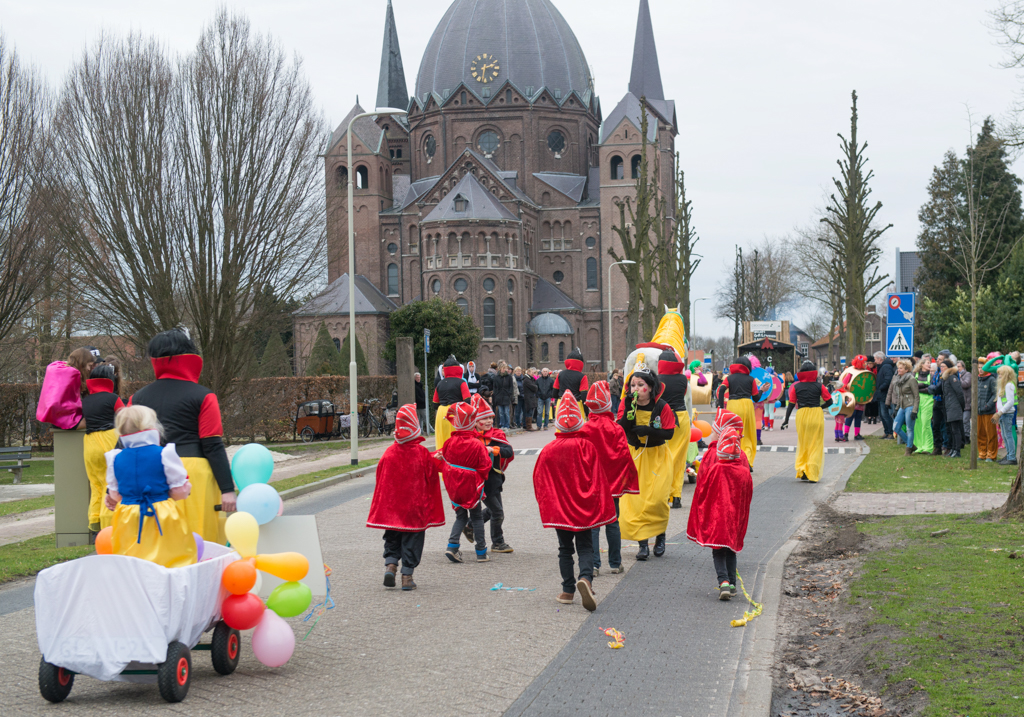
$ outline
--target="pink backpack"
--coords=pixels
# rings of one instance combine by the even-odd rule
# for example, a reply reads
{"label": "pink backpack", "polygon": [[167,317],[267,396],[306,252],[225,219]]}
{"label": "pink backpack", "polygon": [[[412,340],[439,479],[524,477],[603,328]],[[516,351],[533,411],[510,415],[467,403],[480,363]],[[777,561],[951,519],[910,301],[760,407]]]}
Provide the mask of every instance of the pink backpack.
{"label": "pink backpack", "polygon": [[82,419],[81,386],[82,377],[80,371],[63,361],[55,361],[47,367],[41,389],[36,414],[37,421],[51,424],[58,429],[69,430],[74,429]]}

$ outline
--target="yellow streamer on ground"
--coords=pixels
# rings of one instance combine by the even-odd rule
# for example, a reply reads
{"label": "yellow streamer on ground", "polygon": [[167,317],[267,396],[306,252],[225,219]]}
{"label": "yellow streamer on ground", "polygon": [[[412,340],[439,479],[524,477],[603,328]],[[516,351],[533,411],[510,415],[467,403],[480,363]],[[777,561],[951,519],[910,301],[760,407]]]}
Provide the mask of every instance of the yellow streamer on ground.
{"label": "yellow streamer on ground", "polygon": [[731,627],[739,627],[744,626],[757,617],[761,615],[763,608],[762,604],[754,602],[745,589],[741,575],[737,571],[737,577],[744,596],[753,608],[753,610],[745,611],[742,619],[738,620],[731,620]]}

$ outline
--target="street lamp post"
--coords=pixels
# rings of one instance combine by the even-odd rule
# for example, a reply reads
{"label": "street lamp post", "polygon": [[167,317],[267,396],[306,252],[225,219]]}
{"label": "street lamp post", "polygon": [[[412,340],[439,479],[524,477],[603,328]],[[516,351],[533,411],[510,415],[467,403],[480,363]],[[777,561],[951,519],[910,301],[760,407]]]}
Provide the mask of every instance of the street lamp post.
{"label": "street lamp post", "polygon": [[632,265],[637,263],[628,259],[623,261],[615,262],[609,265],[608,270],[608,283],[607,287],[608,297],[608,326],[609,360],[609,372],[613,371],[615,366],[614,356],[612,348],[613,347],[612,326],[612,299],[611,276],[612,267],[619,265]]}
{"label": "street lamp post", "polygon": [[708,297],[702,297],[694,300],[691,304],[691,328],[690,326],[691,335],[696,335],[695,329],[695,325],[696,307],[697,302],[704,300],[708,300]]}
{"label": "street lamp post", "polygon": [[355,322],[355,296],[354,281],[355,277],[354,254],[354,198],[353,189],[354,179],[352,153],[352,125],[358,119],[383,115],[407,115],[406,110],[385,107],[376,109],[372,112],[358,114],[350,120],[347,130],[347,168],[348,258],[349,302],[349,321],[350,360],[349,367],[350,401],[350,430],[351,462],[353,466],[358,465],[358,426],[357,407],[358,403]]}

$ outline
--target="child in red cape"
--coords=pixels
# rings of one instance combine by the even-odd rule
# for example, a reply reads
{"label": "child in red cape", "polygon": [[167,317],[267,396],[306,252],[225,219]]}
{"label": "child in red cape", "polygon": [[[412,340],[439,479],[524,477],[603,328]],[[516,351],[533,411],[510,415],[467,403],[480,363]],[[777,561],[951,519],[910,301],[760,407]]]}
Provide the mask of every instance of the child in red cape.
{"label": "child in red cape", "polygon": [[[594,447],[598,455],[598,466],[605,474],[605,479],[611,488],[616,514],[616,520],[605,525],[610,573],[615,574],[623,572],[621,564],[621,534],[618,522],[619,498],[623,493],[639,494],[638,474],[630,453],[625,432],[612,415],[610,386],[607,381],[598,381],[589,388],[585,403],[589,413],[587,420],[580,432]],[[601,566],[600,547],[600,526],[592,530],[594,577],[598,576]]]}
{"label": "child in red cape", "polygon": [[460,535],[468,523],[472,524],[476,545],[477,562],[486,562],[490,560],[487,553],[481,505],[484,493],[484,485],[493,464],[488,453],[475,430],[477,412],[471,403],[457,403],[450,407],[446,417],[455,429],[436,455],[443,460],[442,478],[456,515],[445,556],[453,563],[464,563],[460,548]]}
{"label": "child in red cape", "polygon": [[[471,402],[476,411],[476,431],[485,448],[492,463],[490,471],[484,485],[482,520],[485,524],[490,521],[491,551],[501,553],[513,553],[513,548],[505,542],[502,526],[504,517],[502,495],[502,491],[505,478],[504,473],[510,463],[514,458],[514,451],[502,429],[493,427],[495,412],[481,395],[474,394]],[[476,541],[472,526],[467,525],[463,532],[471,543]]]}
{"label": "child in red cape", "polygon": [[[582,412],[572,392],[566,389],[558,404],[555,421],[557,432],[554,440],[542,449],[534,469],[533,480],[542,526],[556,529],[559,543],[559,564],[562,580],[562,593],[557,596],[558,603],[571,604],[574,600],[574,593],[579,590],[583,606],[590,611],[597,609],[592,586],[593,564],[592,529],[613,522],[616,518],[611,486],[607,482],[606,473],[599,468],[599,456],[591,441],[579,432],[585,422]],[[573,552],[578,555],[579,579],[574,578]]]}
{"label": "child in red cape", "polygon": [[718,579],[720,600],[728,600],[736,594],[736,554],[742,550],[748,522],[753,486],[747,457],[740,447],[743,420],[734,414],[720,409],[712,429],[720,434],[710,443],[700,467],[688,521],[687,536],[693,542],[713,549],[713,559]]}
{"label": "child in red cape", "polygon": [[384,587],[395,587],[399,561],[401,561],[402,590],[416,590],[413,574],[422,557],[426,528],[444,525],[445,519],[438,475],[439,466],[430,451],[424,445],[415,404],[405,404],[398,410],[394,432],[395,442],[383,453],[376,470],[376,483],[367,523],[368,528],[383,528],[385,572]]}

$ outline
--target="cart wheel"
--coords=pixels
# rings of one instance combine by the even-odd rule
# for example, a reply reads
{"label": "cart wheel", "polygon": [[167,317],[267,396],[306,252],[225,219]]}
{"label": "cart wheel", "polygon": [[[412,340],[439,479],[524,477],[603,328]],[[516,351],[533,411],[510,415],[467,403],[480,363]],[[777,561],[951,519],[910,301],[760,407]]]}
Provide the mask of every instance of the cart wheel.
{"label": "cart wheel", "polygon": [[47,700],[53,703],[59,703],[66,699],[72,690],[75,674],[70,671],[47,662],[41,657],[38,676],[39,687],[41,695]]}
{"label": "cart wheel", "polygon": [[158,684],[160,693],[165,701],[173,703],[181,702],[187,695],[189,690],[191,673],[191,657],[189,648],[182,643],[175,641],[168,645],[166,660],[158,666]]}
{"label": "cart wheel", "polygon": [[238,664],[240,656],[240,631],[230,628],[224,621],[219,621],[214,630],[212,639],[211,656],[214,669],[221,675],[228,675],[234,672]]}
{"label": "cart wheel", "polygon": [[303,428],[300,434],[301,440],[305,443],[309,443],[313,441],[315,437],[314,431],[308,426]]}

